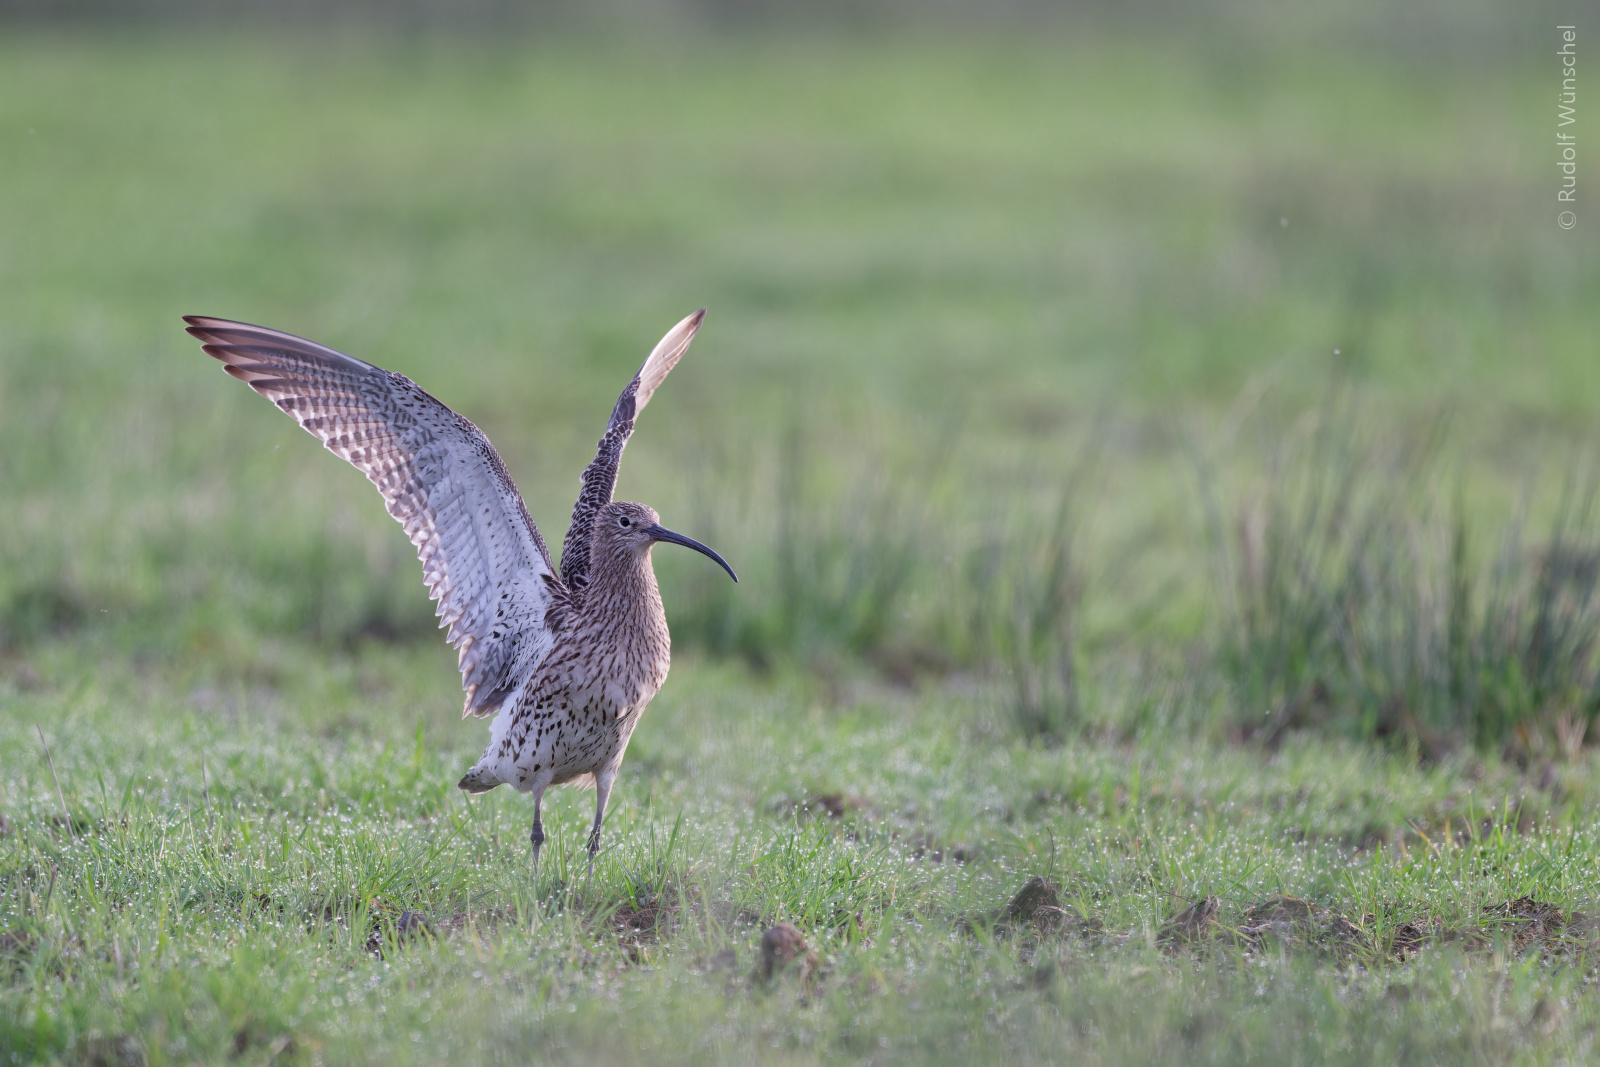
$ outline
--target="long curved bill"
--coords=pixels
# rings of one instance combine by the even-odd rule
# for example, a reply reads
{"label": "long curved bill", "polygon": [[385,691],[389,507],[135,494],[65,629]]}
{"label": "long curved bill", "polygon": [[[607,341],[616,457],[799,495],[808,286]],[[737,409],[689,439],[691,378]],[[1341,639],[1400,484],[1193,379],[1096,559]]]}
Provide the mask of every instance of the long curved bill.
{"label": "long curved bill", "polygon": [[716,552],[704,544],[686,536],[667,529],[658,524],[654,524],[643,531],[655,541],[678,544],[695,550],[709,557],[718,563],[737,584],[737,576],[729,564]]}

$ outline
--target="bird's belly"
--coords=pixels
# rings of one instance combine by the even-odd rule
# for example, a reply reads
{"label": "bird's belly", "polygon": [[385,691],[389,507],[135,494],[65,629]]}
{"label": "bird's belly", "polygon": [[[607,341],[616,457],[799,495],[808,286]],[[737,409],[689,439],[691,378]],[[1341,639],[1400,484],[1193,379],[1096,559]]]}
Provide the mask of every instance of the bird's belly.
{"label": "bird's belly", "polygon": [[645,692],[619,693],[611,686],[548,692],[522,702],[497,751],[497,776],[523,790],[533,789],[539,780],[555,785],[616,766],[640,717],[658,687],[649,687]]}

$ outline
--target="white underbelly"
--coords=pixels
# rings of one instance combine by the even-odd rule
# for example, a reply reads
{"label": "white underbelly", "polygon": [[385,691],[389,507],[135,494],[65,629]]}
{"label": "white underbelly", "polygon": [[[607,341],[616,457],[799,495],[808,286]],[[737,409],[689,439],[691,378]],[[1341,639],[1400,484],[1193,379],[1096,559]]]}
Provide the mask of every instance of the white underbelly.
{"label": "white underbelly", "polygon": [[525,792],[541,788],[540,783],[559,783],[587,774],[598,773],[619,763],[635,725],[660,686],[646,686],[620,693],[613,687],[579,690],[540,696],[544,707],[524,706],[520,692],[505,702],[490,723],[490,742],[480,763],[496,779]]}

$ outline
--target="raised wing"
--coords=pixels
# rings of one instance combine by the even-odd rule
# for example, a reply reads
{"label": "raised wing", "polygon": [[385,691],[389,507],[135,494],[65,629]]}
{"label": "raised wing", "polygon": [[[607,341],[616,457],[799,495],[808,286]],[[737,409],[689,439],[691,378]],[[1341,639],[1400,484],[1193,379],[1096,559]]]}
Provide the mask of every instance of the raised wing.
{"label": "raised wing", "polygon": [[546,546],[496,451],[482,431],[404,377],[295,336],[243,323],[185,315],[189,333],[202,341],[205,352],[226,364],[225,370],[269,399],[374,483],[418,550],[426,582],[451,645],[456,648],[466,696],[464,714],[492,714],[518,681],[549,652],[568,595],[552,566]]}
{"label": "raised wing", "polygon": [[657,388],[683,355],[703,321],[705,308],[676,324],[662,339],[621,394],[612,412],[606,433],[599,442],[595,458],[583,472],[580,491],[564,541],[561,562],[561,577],[573,598],[581,598],[589,580],[590,548],[594,516],[599,509],[612,500],[621,457],[637,416],[644,408]]}

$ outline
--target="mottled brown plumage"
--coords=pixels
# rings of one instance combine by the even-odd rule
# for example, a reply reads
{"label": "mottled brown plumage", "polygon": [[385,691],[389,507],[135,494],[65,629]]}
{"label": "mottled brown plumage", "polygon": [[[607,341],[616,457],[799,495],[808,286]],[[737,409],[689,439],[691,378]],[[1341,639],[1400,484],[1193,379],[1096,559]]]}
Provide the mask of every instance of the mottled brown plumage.
{"label": "mottled brown plumage", "polygon": [[619,397],[595,458],[586,469],[564,545],[560,574],[497,453],[482,432],[404,377],[289,334],[225,320],[187,315],[188,332],[204,341],[204,349],[370,478],[415,545],[449,642],[457,648],[466,697],[464,715],[494,715],[489,748],[459,784],[473,794],[507,783],[534,796],[534,861],[544,840],[540,816],[541,797],[550,786],[570,783],[597,788],[596,816],[588,843],[591,872],[609,793],[638,718],[667,678],[671,645],[650,555],[654,544],[668,541],[704,552],[736,577],[723,559],[703,544],[661,527],[656,512],[642,504],[612,501],[618,466],[636,417],[685,351],[703,319],[703,310],[669,330]]}

